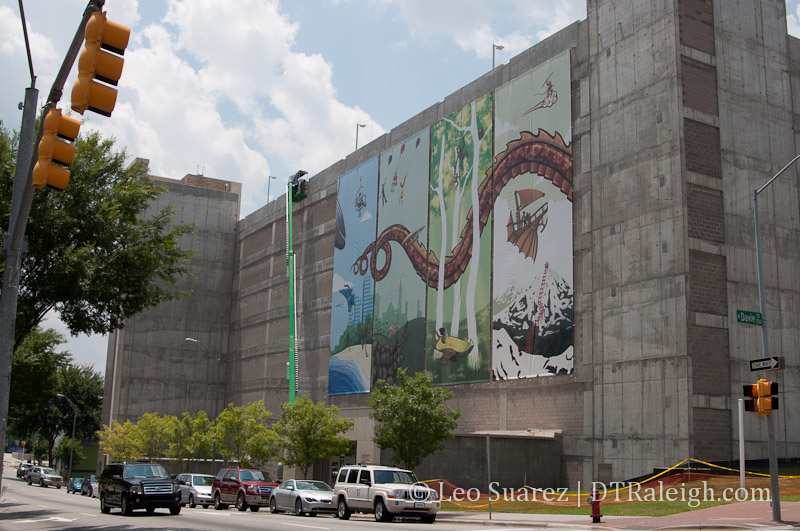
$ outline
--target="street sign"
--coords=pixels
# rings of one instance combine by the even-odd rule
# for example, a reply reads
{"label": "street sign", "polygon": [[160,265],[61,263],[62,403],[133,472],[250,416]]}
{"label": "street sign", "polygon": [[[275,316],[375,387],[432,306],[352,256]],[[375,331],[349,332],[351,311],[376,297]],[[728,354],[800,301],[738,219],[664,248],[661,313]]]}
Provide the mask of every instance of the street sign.
{"label": "street sign", "polygon": [[769,357],[750,361],[750,368],[751,372],[766,370],[783,369],[785,365],[784,357]]}
{"label": "street sign", "polygon": [[762,326],[763,322],[762,319],[762,314],[759,312],[754,312],[741,310],[737,310],[736,314],[737,318],[737,322],[741,323],[750,324]]}

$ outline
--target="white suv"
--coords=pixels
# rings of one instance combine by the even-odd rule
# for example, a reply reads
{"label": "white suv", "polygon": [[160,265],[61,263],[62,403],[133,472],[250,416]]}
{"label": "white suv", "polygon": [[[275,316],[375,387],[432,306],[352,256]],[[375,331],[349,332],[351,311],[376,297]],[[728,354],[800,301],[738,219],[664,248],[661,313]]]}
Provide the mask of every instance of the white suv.
{"label": "white suv", "polygon": [[347,520],[353,512],[374,513],[376,521],[390,521],[396,516],[419,516],[424,523],[433,523],[440,508],[440,502],[435,490],[418,481],[413,472],[393,467],[370,465],[352,465],[341,468],[336,479],[332,501],[336,504],[338,518]]}

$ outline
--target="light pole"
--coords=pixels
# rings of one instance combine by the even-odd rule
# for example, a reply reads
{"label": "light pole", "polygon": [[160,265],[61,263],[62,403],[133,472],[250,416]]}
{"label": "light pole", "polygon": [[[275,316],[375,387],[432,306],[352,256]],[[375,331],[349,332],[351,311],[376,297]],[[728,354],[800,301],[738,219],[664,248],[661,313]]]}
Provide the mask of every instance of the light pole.
{"label": "light pole", "polygon": [[355,148],[357,151],[358,147],[358,142],[359,128],[363,128],[367,126],[364,124],[357,123],[356,132],[356,139]]}
{"label": "light pole", "polygon": [[[213,421],[215,422],[218,415],[218,404],[220,380],[220,369],[221,357],[213,355],[208,347],[202,342],[194,338],[186,337],[185,341],[196,343],[202,346],[206,350],[207,354],[217,361],[217,366],[215,390],[214,410]],[[212,441],[212,456],[211,471],[213,476],[215,467],[216,455],[216,433]]]}
{"label": "light pole", "polygon": [[495,65],[495,54],[496,50],[503,50],[505,46],[496,44],[493,43],[492,60],[492,68],[494,71]]}
{"label": "light pole", "polygon": [[272,175],[268,176],[268,188],[267,199],[267,203],[269,203],[270,199],[270,190],[271,180],[277,179],[277,177],[275,176],[270,176]]}
{"label": "light pole", "polygon": [[[799,159],[800,155],[797,155],[767,182],[760,188],[754,191],[753,200],[756,242],[757,266],[759,287],[760,307],[762,318],[762,339],[763,355],[766,359],[770,356],[768,336],[764,280],[760,230],[759,225],[758,195],[762,192],[785,171]],[[780,499],[777,462],[774,419],[772,415],[767,415],[768,427],[768,453],[770,473],[770,485],[772,500],[772,509],[773,521],[781,522]]]}
{"label": "light pole", "polygon": [[64,398],[69,402],[73,409],[74,413],[73,417],[73,421],[71,441],[71,447],[69,464],[68,471],[68,481],[71,481],[72,477],[71,470],[72,472],[72,467],[74,448],[75,435],[76,421],[78,411],[76,406],[72,400],[64,394],[58,393],[56,396]]}

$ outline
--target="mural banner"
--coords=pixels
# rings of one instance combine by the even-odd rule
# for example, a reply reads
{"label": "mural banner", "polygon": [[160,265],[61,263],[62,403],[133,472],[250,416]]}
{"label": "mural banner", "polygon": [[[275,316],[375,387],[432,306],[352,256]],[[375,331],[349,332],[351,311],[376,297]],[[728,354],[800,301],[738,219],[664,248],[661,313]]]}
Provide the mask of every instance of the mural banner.
{"label": "mural banner", "polygon": [[426,367],[433,375],[435,383],[456,383],[486,381],[489,377],[490,322],[491,214],[492,188],[489,171],[492,159],[492,131],[493,95],[488,94],[433,124],[431,142],[428,284],[426,331],[427,338]]}
{"label": "mural banner", "polygon": [[496,381],[556,374],[571,374],[573,370],[572,156],[571,135],[570,58],[568,50],[496,90],[495,142],[496,154],[493,170],[495,185],[492,325],[493,331],[492,376]]}
{"label": "mural banner", "polygon": [[378,235],[374,248],[376,270],[382,273],[376,277],[375,294],[375,314],[372,357],[373,385],[380,379],[393,382],[397,367],[406,368],[410,374],[424,369],[425,318],[425,265],[427,242],[428,188],[430,129],[426,128],[381,154],[378,199]]}
{"label": "mural banner", "polygon": [[374,279],[369,269],[361,270],[354,265],[364,248],[376,239],[376,204],[378,185],[378,158],[376,157],[339,177],[337,202],[330,340],[329,395],[367,393],[370,389],[374,291]]}

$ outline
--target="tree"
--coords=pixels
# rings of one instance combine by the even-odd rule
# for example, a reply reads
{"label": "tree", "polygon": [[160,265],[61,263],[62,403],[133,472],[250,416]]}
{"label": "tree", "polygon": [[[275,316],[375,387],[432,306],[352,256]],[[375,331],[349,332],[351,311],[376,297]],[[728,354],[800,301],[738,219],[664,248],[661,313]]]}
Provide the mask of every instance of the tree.
{"label": "tree", "polygon": [[184,412],[182,417],[174,426],[166,456],[178,460],[182,472],[188,472],[191,462],[210,457],[214,433],[214,428],[205,411],[200,411],[194,414]]}
{"label": "tree", "polygon": [[[63,191],[45,190],[35,193],[27,227],[28,250],[22,264],[14,343],[16,349],[51,309],[55,310],[72,333],[105,333],[122,327],[125,320],[144,309],[184,295],[171,287],[185,273],[193,251],[182,251],[179,246],[179,237],[192,231],[191,224],[170,228],[174,211],[172,207],[152,209],[154,202],[165,189],[145,176],[146,165],[139,161],[125,168],[126,151],[116,151],[113,139],[104,139],[96,132],[91,132],[77,139],[75,159],[70,167],[71,176],[68,188]],[[0,232],[8,228],[17,140],[0,124]]]}
{"label": "tree", "polygon": [[[75,435],[78,440],[93,438],[96,431],[101,428],[102,397],[104,390],[104,378],[88,364],[80,364],[68,363],[59,370],[60,393],[66,396],[77,408],[76,428]],[[61,398],[58,403],[63,415],[61,421],[61,433],[71,435],[73,408],[65,398]]]}
{"label": "tree", "polygon": [[[59,352],[55,349],[66,341],[56,330],[35,328],[25,339],[13,354],[11,383],[9,397],[9,413],[8,422],[10,431],[21,436],[27,436],[40,431],[43,422],[52,422],[47,418],[53,411],[55,395],[60,392],[59,372],[72,360],[68,352]],[[54,433],[52,440],[56,438],[59,433]],[[55,432],[57,426],[51,426]],[[70,420],[72,417],[70,408]]]}
{"label": "tree", "polygon": [[452,409],[445,402],[453,396],[452,392],[444,388],[432,386],[432,375],[426,371],[418,372],[411,378],[404,368],[398,368],[396,377],[397,385],[393,386],[380,379],[366,403],[373,409],[369,416],[378,422],[375,429],[373,439],[380,449],[392,449],[402,464],[409,469],[413,469],[419,465],[425,457],[443,448],[443,441],[453,437],[460,414],[460,408]]}
{"label": "tree", "polygon": [[315,404],[304,395],[293,404],[281,404],[282,412],[281,418],[273,427],[282,438],[282,445],[285,450],[284,462],[290,466],[299,466],[303,473],[303,477],[308,477],[308,469],[319,460],[345,453],[349,450],[349,437],[343,434],[353,427],[354,422],[339,415],[339,409],[336,405],[326,408],[322,402]]}
{"label": "tree", "polygon": [[277,453],[280,446],[280,440],[276,433],[266,426],[266,421],[272,414],[264,408],[263,399],[243,407],[235,407],[232,402],[216,419],[216,429],[217,447],[224,460],[237,459],[242,467],[258,466],[272,459],[277,458]]}
{"label": "tree", "polygon": [[80,463],[85,457],[82,443],[76,439],[72,447],[72,437],[62,437],[59,441],[54,451],[54,457],[60,464],[61,469],[64,474],[67,473],[70,461],[70,455],[72,455],[73,470],[75,464]]}
{"label": "tree", "polygon": [[132,433],[134,454],[138,457],[144,457],[149,459],[153,459],[165,456],[172,436],[178,423],[177,417],[167,415],[161,417],[156,413],[144,413],[138,420]]}
{"label": "tree", "polygon": [[111,457],[112,460],[119,461],[129,460],[139,457],[136,453],[134,437],[135,425],[128,420],[122,425],[117,420],[112,420],[110,426],[106,425],[96,433],[99,439],[99,445],[103,452]]}

